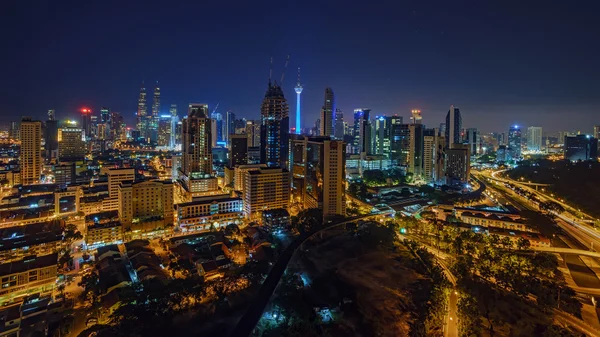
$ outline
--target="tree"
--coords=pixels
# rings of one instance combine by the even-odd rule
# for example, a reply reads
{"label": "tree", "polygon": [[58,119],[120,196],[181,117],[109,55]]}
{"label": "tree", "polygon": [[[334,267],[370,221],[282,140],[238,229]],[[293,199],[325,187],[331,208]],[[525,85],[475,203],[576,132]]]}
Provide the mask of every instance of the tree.
{"label": "tree", "polygon": [[63,255],[61,255],[58,261],[59,266],[61,267],[65,265],[66,264],[70,266],[73,260],[73,258],[70,253],[70,250],[66,250]]}
{"label": "tree", "polygon": [[503,237],[500,242],[503,247],[503,248],[507,249],[511,249],[513,247],[513,243],[510,237]]}
{"label": "tree", "polygon": [[518,249],[522,250],[526,250],[530,248],[531,246],[531,244],[529,240],[525,238],[521,237],[517,240],[516,244]]}
{"label": "tree", "polygon": [[70,242],[75,241],[81,240],[83,239],[83,235],[77,230],[77,226],[73,224],[67,224],[64,230],[64,239]]}

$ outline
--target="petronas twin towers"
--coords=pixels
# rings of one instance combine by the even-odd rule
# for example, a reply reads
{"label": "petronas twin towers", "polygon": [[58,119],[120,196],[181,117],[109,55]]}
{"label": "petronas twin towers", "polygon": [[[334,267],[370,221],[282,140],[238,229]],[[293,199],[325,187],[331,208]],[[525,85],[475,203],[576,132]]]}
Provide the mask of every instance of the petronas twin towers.
{"label": "petronas twin towers", "polygon": [[136,128],[140,133],[140,137],[144,138],[146,141],[155,142],[158,137],[158,125],[160,110],[160,88],[157,80],[154,89],[152,107],[152,115],[147,115],[146,90],[144,82],[142,82],[140,89],[136,122]]}

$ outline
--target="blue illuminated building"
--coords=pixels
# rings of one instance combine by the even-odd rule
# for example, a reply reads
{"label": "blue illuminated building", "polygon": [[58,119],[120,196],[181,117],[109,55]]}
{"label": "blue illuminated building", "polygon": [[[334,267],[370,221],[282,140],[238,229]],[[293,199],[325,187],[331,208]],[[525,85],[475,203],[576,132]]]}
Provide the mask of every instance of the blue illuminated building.
{"label": "blue illuminated building", "polygon": [[298,68],[298,79],[296,87],[294,88],[297,95],[296,114],[296,121],[295,128],[296,134],[301,134],[301,102],[301,94],[303,90],[303,88],[300,82],[300,68]]}
{"label": "blue illuminated building", "polygon": [[281,87],[275,82],[273,85],[269,80],[268,88],[262,103],[261,110],[261,141],[260,146],[261,162],[270,167],[279,167],[286,168],[287,166],[289,151],[289,108]]}

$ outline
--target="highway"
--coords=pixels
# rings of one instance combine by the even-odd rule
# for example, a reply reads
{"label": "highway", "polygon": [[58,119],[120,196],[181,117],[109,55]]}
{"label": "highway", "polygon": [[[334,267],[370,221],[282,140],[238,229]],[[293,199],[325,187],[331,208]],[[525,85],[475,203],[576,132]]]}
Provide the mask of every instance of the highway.
{"label": "highway", "polygon": [[301,235],[288,246],[283,252],[273,266],[258,292],[256,296],[252,301],[246,311],[237,324],[230,335],[233,337],[242,337],[249,336],[261,318],[262,314],[286,269],[289,262],[298,248],[307,240],[317,234],[329,229],[355,221],[368,219],[373,217],[377,217],[388,214],[386,212],[382,212],[350,218],[338,223],[332,224],[322,229],[312,233],[306,233]]}
{"label": "highway", "polygon": [[[592,227],[577,220],[574,216],[567,212],[560,213],[552,212],[556,217],[556,223],[567,233],[588,249],[594,250],[594,247],[600,247],[600,233]],[[491,174],[485,171],[480,172],[481,175],[486,178],[492,179],[500,183],[510,183],[516,186],[518,186],[538,196],[543,201],[554,201],[562,205],[569,207],[561,202],[544,194],[538,192],[514,180],[498,177],[498,173],[504,172],[504,170],[492,172]],[[510,198],[518,199],[520,204],[525,206],[530,209],[534,210],[538,210],[537,204],[517,194],[513,191],[512,191]]]}

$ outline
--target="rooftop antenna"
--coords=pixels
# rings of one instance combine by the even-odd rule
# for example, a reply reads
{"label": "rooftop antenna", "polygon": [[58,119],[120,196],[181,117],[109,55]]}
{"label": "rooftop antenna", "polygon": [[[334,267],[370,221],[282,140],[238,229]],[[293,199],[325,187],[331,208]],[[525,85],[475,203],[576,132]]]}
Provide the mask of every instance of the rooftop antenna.
{"label": "rooftop antenna", "polygon": [[284,79],[285,75],[285,72],[289,63],[290,57],[289,53],[287,56],[287,57],[283,72],[282,73],[280,84],[281,87],[283,84]]}
{"label": "rooftop antenna", "polygon": [[273,58],[271,55],[270,62],[269,77],[269,83],[271,83],[272,75],[273,62]]}
{"label": "rooftop antenna", "polygon": [[297,78],[298,78],[297,82],[297,86],[300,86],[300,67],[298,67],[298,71]]}

